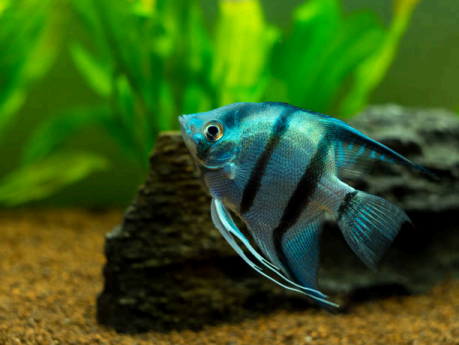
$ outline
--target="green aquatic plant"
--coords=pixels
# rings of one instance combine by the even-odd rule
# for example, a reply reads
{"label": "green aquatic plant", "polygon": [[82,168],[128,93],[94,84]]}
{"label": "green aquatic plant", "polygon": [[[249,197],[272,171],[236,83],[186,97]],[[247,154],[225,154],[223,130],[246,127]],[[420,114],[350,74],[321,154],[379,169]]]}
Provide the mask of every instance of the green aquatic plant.
{"label": "green aquatic plant", "polygon": [[6,206],[15,206],[35,200],[39,200],[49,196],[66,186],[77,182],[86,177],[95,171],[106,169],[108,164],[106,159],[98,155],[86,152],[66,151],[62,151],[48,156],[44,159],[21,166],[2,178],[0,185],[0,203]]}
{"label": "green aquatic plant", "polygon": [[57,38],[52,32],[56,19],[50,11],[51,1],[45,0],[40,3],[32,0],[19,2],[0,0],[0,57],[0,136],[11,125],[18,110],[25,103],[28,87],[45,74],[53,62],[56,54],[54,43]]}
{"label": "green aquatic plant", "polygon": [[258,1],[245,1],[241,2],[227,1],[220,1],[220,16],[216,26],[213,53],[213,63],[211,71],[212,84],[217,92],[217,106],[228,104],[240,101],[258,101],[263,97],[270,80],[269,61],[272,48],[280,36],[279,30],[265,22],[262,10]]}
{"label": "green aquatic plant", "polygon": [[[381,81],[393,60],[400,39],[406,28],[417,0],[393,0],[394,18],[389,28],[385,28],[374,14],[368,11],[344,15],[339,0],[309,0],[294,11],[292,31],[275,47],[272,62],[272,69],[274,76],[273,87],[270,93],[272,99],[276,96],[293,104],[321,112],[326,112],[338,101],[339,116],[350,116],[361,110],[368,102],[370,93]],[[345,97],[338,98],[339,92],[344,93]],[[351,76],[351,83],[346,83]]]}
{"label": "green aquatic plant", "polygon": [[[26,167],[46,166],[42,162],[49,158],[55,166],[64,144],[68,138],[87,126],[96,126],[103,129],[140,170],[145,172],[148,167],[148,158],[159,131],[178,128],[177,115],[205,111],[230,103],[242,101],[253,102],[268,100],[283,101],[325,113],[334,105],[346,116],[356,113],[368,102],[369,95],[382,79],[393,59],[400,38],[406,27],[416,0],[394,0],[394,21],[386,29],[372,12],[366,11],[344,15],[340,0],[307,0],[294,11],[291,28],[287,33],[266,22],[259,0],[220,0],[217,20],[210,30],[203,19],[202,9],[198,0],[67,0],[85,31],[87,36],[75,38],[66,45],[75,66],[90,88],[99,98],[99,104],[59,113],[39,126],[26,144],[22,158],[23,166],[17,176],[25,176]],[[74,182],[95,170],[105,168],[108,162],[95,154],[78,155],[82,169],[71,178],[63,178],[44,192],[32,193],[36,198],[48,195],[65,184]],[[19,96],[6,96],[13,114],[18,107],[14,98]],[[14,186],[12,174],[3,181]],[[27,202],[27,198],[17,197],[13,203]],[[17,23],[26,21],[27,14],[21,14],[24,18],[16,19]],[[0,69],[9,65],[0,59]],[[1,27],[0,36],[7,32]],[[38,0],[27,0],[36,5]],[[50,3],[62,0],[45,0]]]}
{"label": "green aquatic plant", "polygon": [[[13,126],[19,110],[26,100],[29,88],[40,80],[49,70],[53,64],[60,47],[62,38],[60,28],[64,18],[62,9],[55,0],[30,0],[12,1],[0,0],[0,68],[0,141]],[[102,169],[108,165],[105,158],[97,156],[93,153],[61,151],[55,153],[36,156],[31,155],[18,166],[0,179],[0,203],[7,206],[12,206],[49,196],[64,186],[82,179],[94,171]]]}
{"label": "green aquatic plant", "polygon": [[393,0],[393,11],[394,17],[389,29],[385,31],[383,38],[379,45],[353,72],[354,82],[346,97],[341,104],[341,114],[344,116],[349,116],[354,114],[363,109],[369,100],[370,94],[383,79],[395,56],[397,48],[402,37],[408,26],[413,11],[419,0]]}
{"label": "green aquatic plant", "polygon": [[213,105],[206,96],[212,88],[209,80],[205,74],[211,55],[210,46],[196,1],[160,1],[154,2],[142,1],[74,0],[72,4],[92,38],[92,44],[84,45],[80,42],[71,42],[69,49],[75,65],[85,79],[88,85],[102,100],[101,104],[90,109],[62,113],[48,123],[44,123],[39,132],[46,133],[58,133],[58,129],[62,126],[70,130],[65,135],[50,136],[48,141],[45,135],[39,135],[29,142],[27,156],[49,152],[58,147],[67,136],[87,125],[97,125],[106,130],[127,156],[142,169],[147,170],[147,158],[154,144],[156,135],[159,131],[178,128],[175,117],[184,108],[196,110]]}
{"label": "green aquatic plant", "polygon": [[[278,30],[266,24],[260,4],[255,0],[240,2],[222,1],[214,37],[210,37],[205,27],[198,1],[142,1],[74,0],[73,5],[91,35],[93,44],[84,45],[80,42],[72,42],[69,48],[73,61],[90,88],[103,100],[101,105],[88,109],[61,113],[42,126],[29,142],[24,156],[26,160],[52,152],[72,133],[90,124],[96,124],[105,129],[130,159],[143,170],[147,169],[148,157],[159,130],[178,129],[177,114],[204,111],[228,103],[240,101],[259,101],[268,86],[269,78],[268,64],[271,50],[278,35]],[[65,135],[59,130],[65,128]]]}

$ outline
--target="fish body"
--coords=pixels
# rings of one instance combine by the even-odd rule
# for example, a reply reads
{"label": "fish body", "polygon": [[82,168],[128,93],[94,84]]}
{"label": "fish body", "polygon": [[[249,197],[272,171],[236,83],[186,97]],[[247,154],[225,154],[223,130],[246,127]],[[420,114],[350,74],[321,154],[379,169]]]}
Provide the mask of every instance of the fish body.
{"label": "fish body", "polygon": [[[260,273],[286,288],[304,293],[330,311],[336,306],[318,291],[319,241],[326,212],[334,216],[349,246],[368,267],[375,270],[378,262],[404,223],[410,220],[400,208],[381,198],[357,190],[346,183],[368,170],[377,160],[401,164],[433,176],[428,170],[414,163],[335,118],[299,108],[285,103],[266,102],[262,103],[235,103],[208,112],[181,116],[179,120],[184,141],[200,171],[204,182],[212,198],[211,213],[215,225],[229,243],[247,263]],[[239,230],[232,219],[230,210],[244,221],[262,256]],[[250,250],[249,258],[233,238],[237,238]]]}

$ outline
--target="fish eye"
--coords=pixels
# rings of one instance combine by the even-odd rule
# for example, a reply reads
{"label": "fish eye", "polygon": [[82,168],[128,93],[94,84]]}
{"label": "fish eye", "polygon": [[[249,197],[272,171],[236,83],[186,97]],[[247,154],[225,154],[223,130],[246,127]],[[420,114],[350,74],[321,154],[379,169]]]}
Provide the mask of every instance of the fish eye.
{"label": "fish eye", "polygon": [[212,121],[207,124],[206,123],[205,129],[204,131],[207,138],[208,139],[212,141],[217,141],[222,138],[224,130],[222,124],[216,121]]}

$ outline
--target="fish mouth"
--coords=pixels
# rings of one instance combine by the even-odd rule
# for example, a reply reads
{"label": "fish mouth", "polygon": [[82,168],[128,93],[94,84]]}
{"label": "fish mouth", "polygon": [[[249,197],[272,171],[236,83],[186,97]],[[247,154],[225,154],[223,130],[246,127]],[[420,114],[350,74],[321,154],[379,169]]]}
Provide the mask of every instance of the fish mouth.
{"label": "fish mouth", "polygon": [[194,147],[193,140],[192,141],[193,134],[189,125],[189,120],[191,120],[185,116],[187,115],[183,115],[178,117],[179,125],[180,123],[180,128],[182,135],[182,137],[184,141],[187,148],[192,155],[195,153]]}
{"label": "fish mouth", "polygon": [[188,125],[189,120],[186,117],[185,119],[185,115],[181,115],[183,116],[179,116],[178,119],[180,125],[180,129],[183,137],[185,141],[186,139],[186,138],[190,137],[191,132],[190,134],[189,132]]}
{"label": "fish mouth", "polygon": [[186,120],[184,116],[186,115],[181,115],[183,116],[179,116],[178,119],[179,122],[181,127],[186,127],[187,123],[188,123],[187,118]]}
{"label": "fish mouth", "polygon": [[182,115],[183,116],[179,116],[178,119],[180,126],[180,128],[182,132],[182,134],[184,134],[186,133],[186,129],[188,126],[188,120]]}

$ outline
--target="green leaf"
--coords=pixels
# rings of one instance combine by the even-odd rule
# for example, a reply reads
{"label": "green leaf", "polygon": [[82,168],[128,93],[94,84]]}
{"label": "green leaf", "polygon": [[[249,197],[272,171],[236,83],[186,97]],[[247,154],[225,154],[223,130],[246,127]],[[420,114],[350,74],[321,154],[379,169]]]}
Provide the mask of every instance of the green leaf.
{"label": "green leaf", "polygon": [[[119,146],[129,159],[138,164],[142,168],[144,169],[148,167],[148,154],[145,154],[144,148],[144,144],[142,142],[139,147],[138,140],[132,132],[126,130],[124,123],[120,119],[121,114],[112,112],[107,114],[108,116],[102,118],[101,121],[102,126]],[[154,138],[154,132],[152,136]]]}
{"label": "green leaf", "polygon": [[108,109],[104,107],[97,107],[93,108],[84,108],[71,110],[57,115],[53,117],[39,126],[28,141],[23,151],[22,160],[23,164],[31,164],[42,160],[52,153],[59,149],[71,135],[73,135],[79,130],[86,126],[103,123],[109,115]]}
{"label": "green leaf", "polygon": [[98,94],[103,97],[109,97],[112,91],[112,72],[109,63],[106,62],[98,61],[87,52],[81,45],[75,43],[70,46],[70,52],[74,62],[80,72],[85,78],[89,86]]}
{"label": "green leaf", "polygon": [[212,102],[208,94],[202,88],[199,84],[190,83],[185,89],[184,98],[184,113],[189,114],[207,111],[212,108]]}
{"label": "green leaf", "polygon": [[412,12],[419,0],[394,0],[394,18],[389,29],[386,33],[384,38],[377,49],[375,49],[374,53],[361,63],[354,75],[354,82],[348,94],[341,107],[341,114],[345,116],[349,116],[354,114],[361,110],[368,102],[370,94],[382,80],[386,74],[388,69],[394,60],[398,45],[402,36],[406,30],[410,20]]}
{"label": "green leaf", "polygon": [[180,47],[178,47],[178,53],[183,60],[185,60],[185,65],[191,76],[201,77],[207,74],[212,62],[212,43],[208,35],[205,25],[200,5],[195,1],[191,1],[188,11],[187,20],[184,24],[183,30],[187,33],[185,36],[181,32],[179,38],[182,38],[181,44],[184,50],[180,52]]}
{"label": "green leaf", "polygon": [[[117,126],[120,130],[125,132],[124,137],[127,137],[121,141],[118,134],[116,138],[119,144],[124,145],[124,141],[129,142],[131,152],[130,155],[134,154],[134,150],[137,151],[135,155],[140,154],[140,157],[144,157],[143,161],[147,162],[147,158],[153,145],[150,140],[154,137],[147,118],[148,115],[144,113],[144,109],[137,109],[136,104],[135,95],[126,76],[121,74],[116,80],[117,100],[119,111],[115,114],[119,114],[120,123]],[[108,121],[105,121],[104,125],[108,125]]]}
{"label": "green leaf", "polygon": [[24,74],[32,80],[37,80],[45,75],[50,69],[54,63],[61,49],[65,33],[65,28],[68,22],[66,8],[63,6],[57,6],[55,0],[46,0],[38,2],[34,1],[30,2],[40,11],[40,6],[44,12],[44,16],[41,29],[36,41],[32,46],[32,48],[28,55],[27,61],[24,67]]}
{"label": "green leaf", "polygon": [[275,98],[278,89],[283,90],[288,99],[280,99],[297,105],[312,108],[308,103],[310,99],[314,99],[314,97],[309,97],[304,89],[313,90],[316,82],[311,76],[317,73],[319,68],[323,63],[322,59],[329,45],[332,41],[338,30],[340,25],[340,2],[337,0],[313,0],[302,3],[294,12],[293,19],[293,26],[290,34],[275,46],[273,56],[271,60],[271,68],[277,80],[276,94],[272,94]]}
{"label": "green leaf", "polygon": [[0,0],[0,16],[1,16],[3,12],[4,12],[6,8],[10,6],[11,0]]}
{"label": "green leaf", "polygon": [[154,90],[154,85],[157,84],[157,76],[152,75],[152,67],[149,62],[150,54],[150,48],[149,41],[151,34],[148,26],[142,26],[143,21],[136,16],[132,14],[132,5],[127,1],[121,1],[101,0],[92,2],[97,17],[98,23],[102,29],[104,42],[100,45],[108,48],[107,52],[112,62],[115,72],[119,72],[126,75],[133,90],[141,95],[144,101],[148,101],[151,94]]}
{"label": "green leaf", "polygon": [[216,29],[216,36],[214,44],[214,63],[212,67],[211,78],[218,95],[218,106],[239,101],[258,101],[263,93],[266,86],[266,81],[269,76],[267,70],[267,64],[274,43],[278,36],[278,31],[273,27],[266,24],[260,4],[257,0],[238,1],[224,0],[220,2],[220,14]]}
{"label": "green leaf", "polygon": [[158,81],[157,90],[159,108],[152,111],[155,116],[154,127],[160,130],[178,129],[177,114],[184,112],[187,105],[187,91],[190,84],[197,86],[202,91],[201,96],[211,100],[210,107],[217,107],[216,97],[210,77],[213,62],[212,51],[212,43],[207,31],[203,18],[200,2],[196,0],[179,0],[174,2],[167,0],[158,0],[158,24],[153,41],[155,47],[158,39],[164,41],[163,51],[159,52],[157,48],[152,47],[162,61],[164,68],[156,71],[163,79]]}
{"label": "green leaf", "polygon": [[161,84],[159,97],[160,103],[160,110],[158,116],[157,114],[158,119],[157,124],[157,130],[160,131],[169,130],[172,125],[171,121],[174,111],[173,105],[174,101],[171,88],[169,84],[165,80],[165,82]]}
{"label": "green leaf", "polygon": [[58,191],[68,185],[73,184],[83,179],[94,172],[106,169],[108,166],[108,161],[104,158],[94,154],[82,152],[62,152],[52,155],[41,161],[20,167],[3,178],[0,182],[0,203],[6,206],[15,206],[35,200],[39,200],[47,197]]}
{"label": "green leaf", "polygon": [[68,0],[73,9],[79,16],[82,21],[82,25],[89,33],[91,38],[97,49],[106,54],[108,53],[107,40],[104,31],[103,26],[101,22],[96,9],[94,0]]}
{"label": "green leaf", "polygon": [[3,134],[10,124],[14,116],[19,109],[25,101],[26,95],[24,90],[20,88],[16,88],[13,92],[9,93],[7,98],[0,99],[0,136]]}
{"label": "green leaf", "polygon": [[303,87],[303,104],[315,110],[323,112],[327,112],[347,78],[358,68],[362,61],[371,56],[381,43],[384,34],[383,29],[376,17],[373,14],[366,12],[355,14],[345,18],[341,23],[339,28],[324,51],[315,71],[311,71],[307,85]]}
{"label": "green leaf", "polygon": [[116,94],[119,106],[121,111],[120,112],[123,123],[126,127],[126,129],[132,133],[134,133],[135,123],[135,117],[134,96],[130,83],[125,75],[119,75],[116,79],[115,85],[117,93]]}
{"label": "green leaf", "polygon": [[155,10],[155,4],[156,0],[134,0],[133,4],[132,5],[132,13],[133,13],[139,16],[144,17],[150,18],[154,16]]}
{"label": "green leaf", "polygon": [[26,99],[27,91],[31,83],[44,76],[53,63],[60,49],[64,25],[63,20],[65,12],[62,6],[55,6],[54,0],[48,0],[38,1],[31,0],[27,1],[4,1],[0,3],[1,8],[0,21],[0,75],[0,136],[11,123],[15,115]]}
{"label": "green leaf", "polygon": [[[146,150],[141,142],[139,147],[136,129],[127,130],[126,124],[123,119],[123,115],[119,113],[115,113],[106,106],[99,106],[97,107],[73,109],[59,114],[53,117],[39,126],[26,144],[23,152],[22,159],[23,164],[30,164],[41,161],[58,150],[63,147],[67,139],[83,128],[89,126],[98,126],[107,131],[114,141],[129,158],[143,167],[148,163]],[[137,129],[142,130],[142,126]]]}

